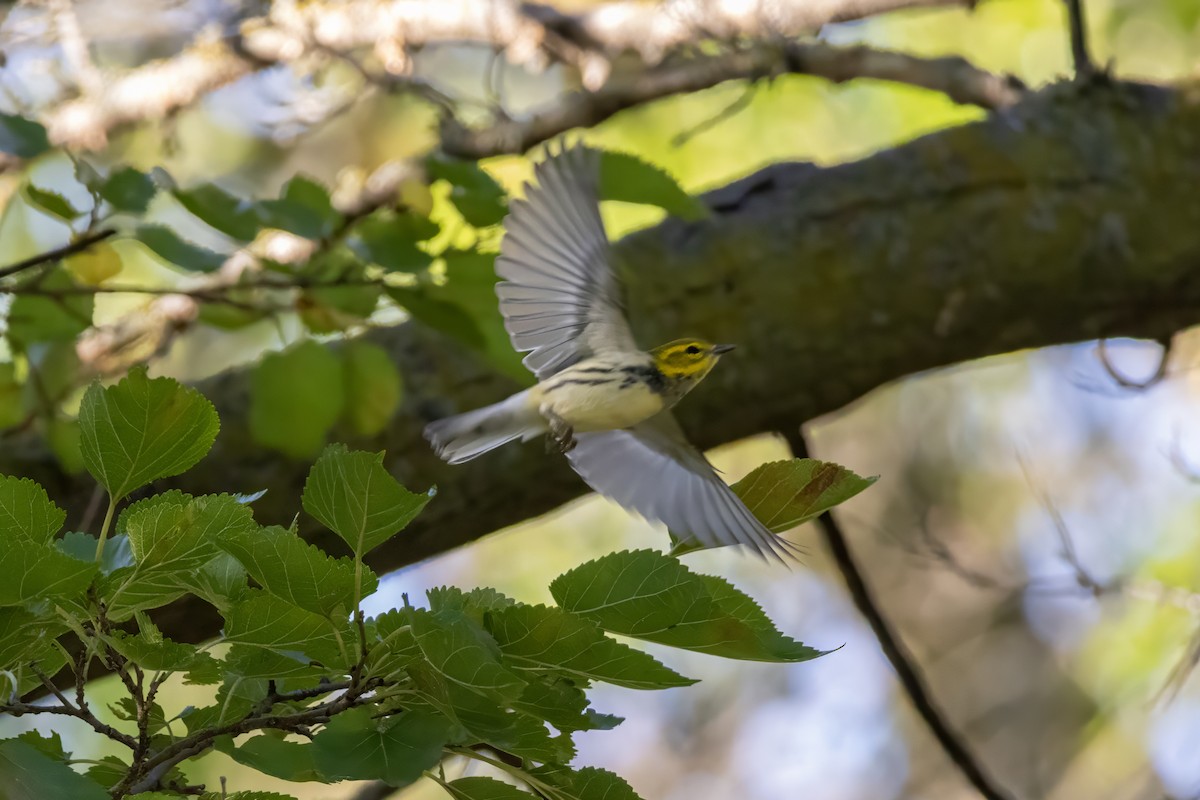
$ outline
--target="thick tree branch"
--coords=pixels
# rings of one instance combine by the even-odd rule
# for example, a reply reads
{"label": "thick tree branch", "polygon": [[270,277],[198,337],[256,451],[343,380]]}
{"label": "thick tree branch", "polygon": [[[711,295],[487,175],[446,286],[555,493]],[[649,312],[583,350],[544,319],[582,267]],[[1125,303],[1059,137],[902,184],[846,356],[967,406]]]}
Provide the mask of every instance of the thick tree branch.
{"label": "thick tree branch", "polygon": [[[694,224],[670,221],[621,241],[614,250],[627,279],[629,315],[643,345],[691,334],[742,345],[679,409],[683,426],[705,447],[788,426],[837,410],[881,385],[916,372],[1017,350],[1115,336],[1159,338],[1200,321],[1200,163],[1200,93],[1133,85],[1104,86],[1081,93],[1072,84],[1034,95],[1000,116],[934,134],[862,161],[826,169],[781,164],[707,195],[712,218]],[[388,470],[414,490],[437,484],[439,495],[403,534],[373,554],[371,566],[381,572],[437,554],[507,525],[547,512],[586,491],[562,458],[547,456],[539,444],[512,445],[466,465],[449,467],[433,456],[420,434],[426,421],[498,400],[517,387],[446,340],[413,324],[371,333],[405,373],[406,400],[385,436],[351,445],[387,451]],[[217,404],[224,425],[212,454],[183,477],[162,483],[195,493],[270,490],[254,507],[261,522],[291,522],[309,464],[264,452],[248,431],[250,373],[234,370],[199,386]],[[77,525],[95,489],[90,478],[63,475],[39,436],[21,434],[4,442],[0,472],[38,479],[69,512],[68,526]],[[168,635],[185,640],[204,639],[220,625],[216,613],[196,601],[169,609],[157,618]],[[335,553],[341,541],[304,519],[305,535]]]}

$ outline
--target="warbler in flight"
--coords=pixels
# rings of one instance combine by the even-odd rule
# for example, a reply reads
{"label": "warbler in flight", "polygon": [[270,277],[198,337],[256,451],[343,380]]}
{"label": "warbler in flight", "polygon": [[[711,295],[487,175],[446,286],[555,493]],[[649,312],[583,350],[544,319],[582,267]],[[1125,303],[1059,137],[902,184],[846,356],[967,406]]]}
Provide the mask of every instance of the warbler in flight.
{"label": "warbler in flight", "polygon": [[428,424],[424,433],[439,455],[452,464],[465,462],[513,440],[527,440],[549,434],[588,486],[650,520],[663,522],[677,536],[709,546],[744,544],[761,555],[779,558],[798,549],[765,527],[722,480],[700,451],[688,442],[670,409],[705,377],[732,345],[683,338],[643,352],[637,345],[623,313],[619,285],[610,263],[608,242],[599,212],[600,152],[577,146],[546,159],[534,169],[538,186],[528,186],[526,198],[512,202],[496,266],[498,303],[515,350],[528,353],[523,361],[540,382],[496,404]]}

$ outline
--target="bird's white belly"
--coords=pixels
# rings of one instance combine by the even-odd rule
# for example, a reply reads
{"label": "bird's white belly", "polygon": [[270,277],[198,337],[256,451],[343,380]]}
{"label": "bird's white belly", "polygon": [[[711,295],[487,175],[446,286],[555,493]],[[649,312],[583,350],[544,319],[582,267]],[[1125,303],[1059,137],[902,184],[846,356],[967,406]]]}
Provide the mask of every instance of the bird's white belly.
{"label": "bird's white belly", "polygon": [[631,427],[653,416],[664,408],[663,396],[653,391],[645,382],[628,380],[623,375],[607,376],[568,369],[544,381],[533,389],[534,399],[542,416],[556,415],[578,432],[609,430]]}

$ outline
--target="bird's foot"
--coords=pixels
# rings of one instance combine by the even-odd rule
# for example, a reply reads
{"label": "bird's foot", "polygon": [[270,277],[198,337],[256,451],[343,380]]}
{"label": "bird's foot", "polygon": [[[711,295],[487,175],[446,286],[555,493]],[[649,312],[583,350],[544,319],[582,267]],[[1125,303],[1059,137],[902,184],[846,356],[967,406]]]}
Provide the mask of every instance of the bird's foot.
{"label": "bird's foot", "polygon": [[556,414],[548,413],[547,417],[549,425],[549,436],[547,440],[547,451],[552,452],[556,450],[564,454],[570,452],[577,444],[572,426]]}

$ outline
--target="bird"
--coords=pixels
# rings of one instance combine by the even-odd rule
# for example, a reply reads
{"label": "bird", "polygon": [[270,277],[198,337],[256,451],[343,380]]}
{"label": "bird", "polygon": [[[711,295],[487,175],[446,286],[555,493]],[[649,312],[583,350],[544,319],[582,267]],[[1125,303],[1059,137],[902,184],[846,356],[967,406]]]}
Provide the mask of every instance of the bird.
{"label": "bird", "polygon": [[708,547],[740,544],[761,557],[785,562],[800,549],[768,529],[747,507],[697,448],[690,444],[670,409],[702,380],[734,346],[693,338],[681,338],[645,351],[638,347],[624,314],[621,285],[611,265],[609,243],[599,211],[601,151],[576,144],[551,153],[534,168],[535,183],[527,185],[525,198],[512,201],[504,223],[504,234],[495,263],[499,308],[514,349],[526,353],[522,363],[537,377],[537,384],[492,405],[429,423],[423,433],[439,457],[453,465],[468,461],[510,442],[547,436],[548,449],[560,449],[579,476],[594,490],[652,522],[663,522],[676,537]]}

